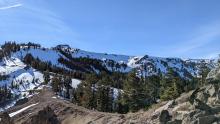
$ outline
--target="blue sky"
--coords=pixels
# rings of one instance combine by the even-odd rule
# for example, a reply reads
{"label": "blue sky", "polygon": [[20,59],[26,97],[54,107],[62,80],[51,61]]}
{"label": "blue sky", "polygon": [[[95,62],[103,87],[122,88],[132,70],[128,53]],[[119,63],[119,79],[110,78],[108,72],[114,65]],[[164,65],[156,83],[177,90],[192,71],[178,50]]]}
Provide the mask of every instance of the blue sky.
{"label": "blue sky", "polygon": [[195,58],[212,58],[217,56],[220,52],[220,0],[133,0],[50,0],[0,0],[0,43],[4,43],[4,41],[10,41],[29,42],[27,41],[37,42],[48,47],[60,44],[68,44],[74,47],[90,51],[132,55],[144,55],[146,54],[155,56],[168,57]]}

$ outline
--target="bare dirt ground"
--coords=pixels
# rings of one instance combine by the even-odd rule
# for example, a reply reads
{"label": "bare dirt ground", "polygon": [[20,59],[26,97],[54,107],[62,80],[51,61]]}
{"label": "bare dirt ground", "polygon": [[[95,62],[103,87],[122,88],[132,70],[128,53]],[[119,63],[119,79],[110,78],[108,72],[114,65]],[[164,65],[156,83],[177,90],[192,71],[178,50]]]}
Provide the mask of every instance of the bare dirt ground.
{"label": "bare dirt ground", "polygon": [[18,114],[13,117],[12,118],[15,124],[21,124],[29,119],[34,115],[36,115],[39,111],[48,106],[52,108],[52,109],[55,113],[62,124],[128,124],[132,123],[147,124],[150,116],[149,115],[154,111],[152,110],[151,110],[147,112],[140,112],[133,114],[125,114],[127,115],[120,114],[104,113],[91,110],[75,105],[74,104],[64,100],[58,98],[54,98],[57,96],[48,88],[44,88],[41,93],[30,98],[28,102],[22,105],[14,107],[8,110],[8,114],[9,113],[15,112],[21,109],[30,105],[38,103],[37,105],[33,106],[22,112]]}

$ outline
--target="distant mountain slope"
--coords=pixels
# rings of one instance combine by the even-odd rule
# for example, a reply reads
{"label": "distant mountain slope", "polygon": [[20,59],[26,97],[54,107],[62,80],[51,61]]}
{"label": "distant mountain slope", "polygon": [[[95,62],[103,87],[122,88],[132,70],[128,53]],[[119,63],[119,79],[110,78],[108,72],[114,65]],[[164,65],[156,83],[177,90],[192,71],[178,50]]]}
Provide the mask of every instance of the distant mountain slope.
{"label": "distant mountain slope", "polygon": [[[61,84],[60,87],[59,95],[64,96],[69,93],[69,89],[76,88],[78,84],[82,84],[80,79],[85,80],[85,74],[92,73],[99,73],[104,71],[111,75],[111,72],[121,72],[122,75],[132,70],[136,70],[136,74],[140,76],[145,77],[156,75],[161,77],[165,76],[171,70],[175,71],[175,75],[179,75],[181,78],[189,80],[195,77],[199,77],[204,69],[210,70],[214,68],[217,62],[215,60],[195,59],[189,59],[185,60],[178,58],[167,58],[148,56],[149,55],[141,56],[131,56],[110,54],[102,53],[88,52],[83,50],[72,48],[67,45],[59,45],[55,47],[49,48],[45,48],[38,45],[26,44],[22,44],[16,45],[16,42],[8,45],[3,46],[4,50],[0,50],[1,61],[0,62],[0,91],[6,94],[9,94],[10,98],[0,99],[0,111],[10,107],[10,106],[14,105],[17,100],[31,96],[32,94],[36,94],[35,90],[41,89],[46,77],[50,80],[46,83],[52,83],[52,77],[60,78],[56,80]],[[113,92],[114,98],[119,94],[118,92],[123,84],[119,81],[115,80],[111,83],[120,83],[115,86],[108,85]],[[9,90],[11,94],[5,92],[4,88]],[[157,80],[155,83],[159,83]],[[96,81],[91,83],[97,83]],[[108,79],[107,83],[110,81]],[[70,96],[67,97],[71,98]]]}
{"label": "distant mountain slope", "polygon": [[[68,64],[60,63],[59,59],[62,58],[66,61],[70,61],[69,65],[74,64],[79,65],[79,63],[75,63],[73,59],[76,58],[83,58],[94,59],[100,63],[103,68],[105,68],[110,71],[114,71],[127,72],[131,71],[133,69],[137,69],[139,73],[139,75],[146,76],[165,74],[167,73],[169,69],[172,69],[177,73],[183,78],[190,79],[193,77],[199,76],[199,74],[201,67],[202,66],[206,67],[210,69],[214,68],[216,64],[215,60],[195,59],[189,59],[185,60],[178,58],[165,58],[149,56],[148,55],[142,56],[132,56],[120,55],[101,53],[88,52],[83,50],[77,49],[72,48],[67,45],[58,45],[57,47],[51,48],[41,48],[43,47],[35,48],[31,48],[33,47],[28,48],[24,46],[20,50],[13,54],[13,57],[22,59],[29,53],[33,55],[33,57],[38,58],[42,61],[47,62],[51,62],[52,64],[63,68],[70,69],[74,70],[74,68],[69,68],[71,67],[66,65]],[[88,64],[88,66],[83,68],[92,68],[87,70],[95,72],[103,71],[91,64]]]}
{"label": "distant mountain slope", "polygon": [[1,77],[5,77],[0,80],[0,87],[2,87],[6,86],[11,91],[13,99],[10,99],[8,100],[6,105],[4,105],[4,101],[2,104],[0,101],[0,111],[1,111],[6,108],[11,106],[16,103],[14,102],[25,97],[28,97],[33,94],[32,93],[31,90],[34,90],[41,89],[40,85],[44,82],[43,75],[42,73],[32,68],[25,65],[20,59],[11,57],[13,58],[4,58],[0,63],[0,73]]}
{"label": "distant mountain slope", "polygon": [[[19,90],[21,92],[25,92],[25,91],[33,89],[35,87],[39,86],[43,81],[43,74],[40,72],[30,67],[28,67],[20,60],[16,58],[4,58],[0,65],[0,70],[1,76],[7,76],[6,80],[2,80],[0,81],[0,85],[2,86],[6,84],[10,86],[12,85],[16,86],[18,84],[17,90]],[[16,91],[15,89],[14,89],[13,90],[15,93]]]}

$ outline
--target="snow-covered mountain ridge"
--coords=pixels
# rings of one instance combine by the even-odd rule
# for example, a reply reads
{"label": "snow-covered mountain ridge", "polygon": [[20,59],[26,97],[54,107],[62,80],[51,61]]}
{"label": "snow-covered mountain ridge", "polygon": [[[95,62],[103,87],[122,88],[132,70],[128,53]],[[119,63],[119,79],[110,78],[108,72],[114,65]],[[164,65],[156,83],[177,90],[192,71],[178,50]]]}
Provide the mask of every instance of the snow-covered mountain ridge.
{"label": "snow-covered mountain ridge", "polygon": [[[129,72],[133,69],[137,69],[139,73],[139,75],[146,76],[156,75],[161,74],[166,74],[170,68],[177,72],[181,77],[185,78],[189,78],[199,76],[199,73],[202,66],[207,67],[210,69],[214,68],[216,64],[216,60],[202,59],[185,59],[185,60],[178,58],[167,58],[148,56],[149,55],[141,56],[133,56],[121,55],[101,53],[90,52],[78,49],[72,48],[70,46],[66,45],[58,45],[57,47],[49,48],[44,48],[40,47],[36,48],[30,47],[28,49],[23,46],[20,50],[13,54],[13,57],[18,58],[22,60],[29,52],[33,57],[38,58],[42,61],[46,62],[50,62],[54,65],[68,69],[68,67],[62,63],[59,62],[59,58],[63,58],[67,60],[69,60],[73,58],[84,58],[95,59],[101,61],[103,66],[108,70],[111,71]],[[90,67],[92,68],[94,72],[100,72],[94,67]],[[69,54],[68,55],[68,56],[64,54],[65,53]],[[70,69],[74,70],[74,68]]]}
{"label": "snow-covered mountain ridge", "polygon": [[[132,69],[136,69],[139,75],[144,76],[149,76],[153,75],[166,74],[170,68],[182,77],[186,79],[189,79],[193,77],[199,76],[199,72],[201,71],[201,67],[207,67],[210,69],[214,68],[216,64],[216,60],[196,59],[189,59],[185,60],[178,58],[167,58],[148,56],[149,55],[141,56],[132,56],[111,54],[90,52],[74,48],[67,45],[59,45],[55,47],[49,48],[44,48],[39,45],[27,44],[19,44],[18,50],[12,52],[11,55],[3,58],[0,63],[0,74],[3,76],[7,76],[6,80],[0,80],[0,86],[4,86],[6,84],[10,84],[14,82],[14,85],[18,84],[22,80],[26,80],[23,82],[27,82],[27,84],[19,85],[19,91],[24,91],[21,89],[33,89],[35,84],[37,86],[43,82],[43,76],[42,72],[38,71],[35,69],[26,65],[23,61],[27,54],[31,54],[34,58],[38,58],[41,62],[48,62],[55,66],[62,68],[66,70],[73,70],[80,64],[85,65],[80,61],[74,59],[85,58],[89,58],[82,61],[90,61],[90,59],[94,59],[98,64],[94,64],[86,63],[90,66],[83,66],[83,68],[90,68],[89,72],[92,71],[98,73],[103,70],[100,69],[106,68],[109,71],[113,71],[128,72],[132,70]],[[60,57],[67,61],[70,61],[69,65],[74,64],[76,65],[71,68],[62,62],[61,64]],[[102,68],[98,68],[97,66],[103,66]],[[34,82],[34,84],[30,83]]]}
{"label": "snow-covered mountain ridge", "polygon": [[[101,71],[112,72],[118,71],[124,73],[136,70],[138,75],[141,76],[146,77],[154,75],[166,75],[169,71],[171,69],[181,77],[185,79],[191,79],[200,76],[202,69],[205,68],[211,69],[215,67],[216,63],[216,60],[200,59],[189,59],[185,60],[178,58],[166,58],[150,56],[147,55],[143,56],[132,56],[101,53],[90,52],[74,48],[67,45],[59,45],[55,47],[49,48],[45,48],[35,44],[17,44],[13,43],[8,45],[2,46],[2,49],[0,49],[0,78],[1,76],[0,85],[0,91],[6,94],[4,88],[4,87],[8,88],[9,92],[13,94],[13,99],[4,98],[0,100],[0,111],[14,105],[17,100],[24,98],[29,97],[33,94],[37,93],[32,91],[40,90],[46,81],[45,80],[45,72],[50,74],[48,76],[56,76],[60,78],[64,85],[66,81],[65,78],[71,77],[70,83],[72,88],[77,88],[77,85],[81,83],[81,78],[77,78],[78,74],[74,75],[75,72],[86,73],[100,73]],[[60,93],[69,92],[67,90],[69,86],[62,86]],[[119,90],[113,87],[114,92],[114,96],[117,96]],[[68,76],[64,75],[68,72]],[[2,105],[3,102],[6,106]]]}

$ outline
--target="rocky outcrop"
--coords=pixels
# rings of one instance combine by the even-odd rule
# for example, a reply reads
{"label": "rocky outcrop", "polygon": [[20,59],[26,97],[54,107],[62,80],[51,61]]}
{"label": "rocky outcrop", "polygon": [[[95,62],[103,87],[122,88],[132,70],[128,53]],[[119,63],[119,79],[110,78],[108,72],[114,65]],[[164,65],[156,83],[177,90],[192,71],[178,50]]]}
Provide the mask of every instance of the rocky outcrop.
{"label": "rocky outcrop", "polygon": [[0,124],[14,124],[8,114],[9,113],[0,113]]}
{"label": "rocky outcrop", "polygon": [[[182,120],[182,124],[205,124],[220,123],[220,102],[220,98],[219,100],[220,94],[219,85],[217,84],[211,84],[204,87],[195,90],[189,98],[189,102],[191,105],[191,109],[187,110],[186,110],[184,114],[182,114],[181,118],[177,118],[177,116],[171,119],[173,120],[177,120],[175,119]],[[179,113],[181,111],[174,111],[174,110],[171,112],[175,113]],[[178,106],[180,105],[175,105]]]}
{"label": "rocky outcrop", "polygon": [[31,119],[30,119],[26,122],[22,123],[25,124],[60,124],[60,122],[57,118],[57,117],[54,112],[50,107],[47,107],[43,109],[44,110],[39,111],[37,115],[32,116]]}
{"label": "rocky outcrop", "polygon": [[150,121],[150,124],[216,124],[220,123],[220,84],[209,84],[209,85],[199,88],[191,92],[184,94],[179,98],[175,100],[168,102],[164,105],[158,108],[152,113],[152,117]]}
{"label": "rocky outcrop", "polygon": [[218,80],[220,77],[220,69],[219,64],[217,67],[211,70],[207,76],[207,78],[206,79],[210,81],[214,80]]}
{"label": "rocky outcrop", "polygon": [[218,82],[220,79],[220,59],[219,57],[218,63],[216,63],[215,67],[212,69],[211,70],[208,74],[206,78],[208,80],[206,81],[213,82]]}

